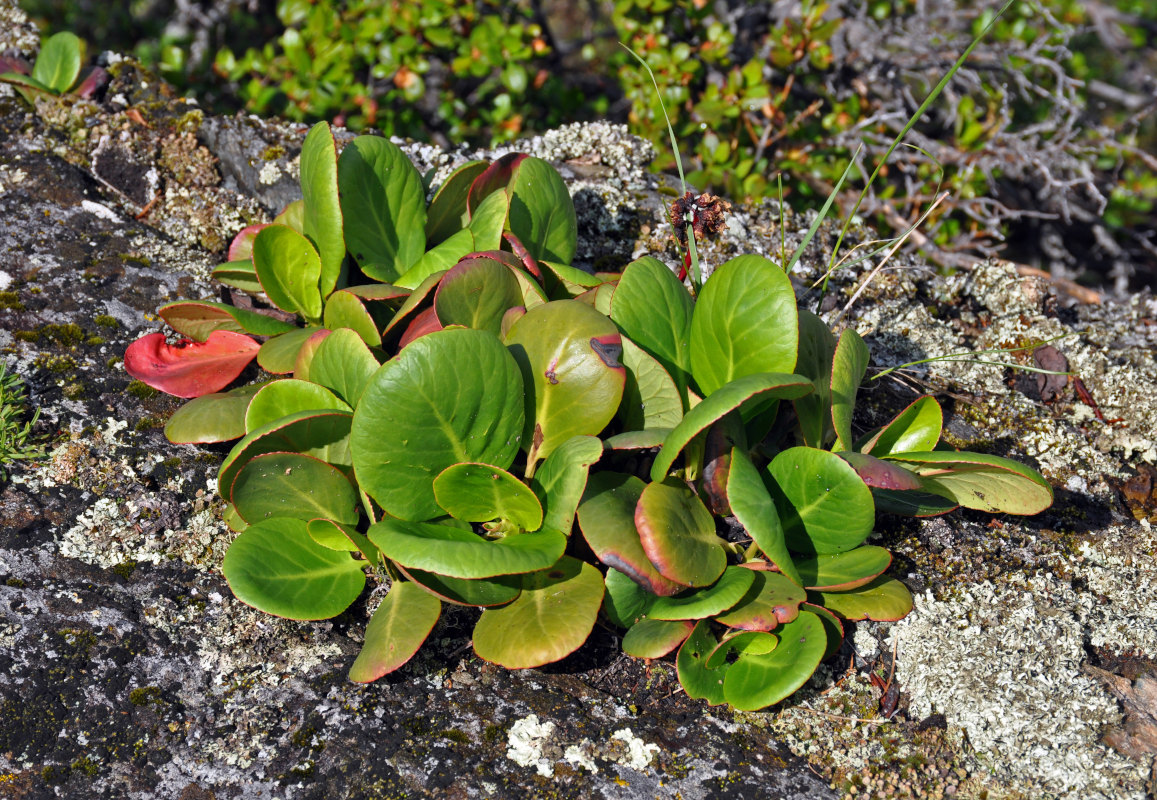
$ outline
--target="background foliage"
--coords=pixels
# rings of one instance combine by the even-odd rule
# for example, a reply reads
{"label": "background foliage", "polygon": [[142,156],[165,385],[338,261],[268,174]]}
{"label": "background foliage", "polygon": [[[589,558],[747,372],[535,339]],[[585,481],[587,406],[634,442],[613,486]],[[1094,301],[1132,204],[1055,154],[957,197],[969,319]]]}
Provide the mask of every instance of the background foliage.
{"label": "background foliage", "polygon": [[[657,142],[665,140],[647,78],[616,43],[625,42],[646,58],[665,90],[693,183],[738,200],[777,195],[776,176],[782,173],[784,197],[797,209],[819,205],[859,143],[861,171],[866,175],[927,92],[986,21],[995,3],[897,0],[754,2],[750,0],[591,0],[576,4],[559,0],[382,2],[378,0],[219,0],[110,4],[89,0],[25,0],[23,6],[53,29],[73,29],[98,47],[129,51],[216,110],[239,109],[309,121],[324,120],[437,142],[498,143],[569,121],[599,117],[628,122],[635,133]],[[1016,3],[908,140],[919,147],[899,149],[862,209],[883,231],[903,230],[925,210],[940,188],[950,194],[914,237],[928,256],[945,267],[993,253],[1123,292],[1157,277],[1157,127],[1156,123],[1157,7],[1145,0],[1026,0]],[[847,187],[844,207],[849,209],[862,184]],[[670,169],[673,155],[664,152],[655,168]]]}

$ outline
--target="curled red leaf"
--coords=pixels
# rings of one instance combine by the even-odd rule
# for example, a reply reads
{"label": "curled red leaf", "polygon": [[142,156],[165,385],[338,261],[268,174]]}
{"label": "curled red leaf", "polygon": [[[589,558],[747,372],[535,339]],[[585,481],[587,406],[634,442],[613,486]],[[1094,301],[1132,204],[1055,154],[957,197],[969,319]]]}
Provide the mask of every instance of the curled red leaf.
{"label": "curled red leaf", "polygon": [[125,352],[124,365],[127,373],[134,378],[165,393],[184,398],[197,397],[219,391],[235,379],[257,354],[260,345],[250,337],[233,331],[215,330],[201,343],[186,340],[174,345],[167,344],[163,333],[149,334],[132,343]]}

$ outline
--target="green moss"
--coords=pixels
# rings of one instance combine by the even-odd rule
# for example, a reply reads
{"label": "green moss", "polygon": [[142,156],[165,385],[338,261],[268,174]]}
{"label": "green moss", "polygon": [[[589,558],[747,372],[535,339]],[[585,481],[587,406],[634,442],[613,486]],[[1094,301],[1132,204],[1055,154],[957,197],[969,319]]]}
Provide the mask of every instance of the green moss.
{"label": "green moss", "polygon": [[138,380],[133,380],[126,388],[127,392],[138,399],[143,400],[150,399],[158,395],[159,391]]}
{"label": "green moss", "polygon": [[119,320],[115,317],[105,314],[95,316],[93,321],[98,326],[112,329],[116,329],[120,327]]}
{"label": "green moss", "polygon": [[117,256],[123,263],[130,263],[146,267],[151,266],[151,261],[148,257],[134,253],[122,253]]}
{"label": "green moss", "polygon": [[83,756],[74,761],[70,766],[70,770],[81,772],[89,777],[94,777],[99,773],[99,768],[97,763],[87,756]]}
{"label": "green moss", "polygon": [[67,779],[69,772],[68,767],[55,765],[48,765],[41,770],[41,775],[44,782],[50,785],[58,785],[62,783]]}
{"label": "green moss", "polygon": [[502,741],[505,736],[505,726],[496,724],[492,724],[485,727],[482,734],[483,741],[493,744]]}
{"label": "green moss", "polygon": [[284,157],[286,154],[285,148],[279,145],[271,145],[264,150],[261,157],[266,161],[272,161]]}
{"label": "green moss", "polygon": [[164,421],[154,417],[144,417],[137,422],[134,426],[134,432],[144,432],[165,427]]}
{"label": "green moss", "polygon": [[66,347],[73,347],[83,342],[86,336],[82,328],[73,322],[66,324],[49,324],[42,327],[39,331],[42,337]]}
{"label": "green moss", "polygon": [[137,561],[131,559],[123,561],[111,568],[114,573],[127,580],[134,572],[138,565]]}
{"label": "green moss", "polygon": [[106,362],[106,367],[109,369],[113,369],[120,363],[122,359],[118,356],[110,357]]}
{"label": "green moss", "polygon": [[144,687],[139,687],[130,691],[129,696],[129,700],[132,704],[137,706],[160,705],[164,702],[161,698],[161,690],[156,686],[148,686]]}
{"label": "green moss", "polygon": [[458,729],[447,729],[440,732],[441,737],[460,744],[468,744],[471,740],[468,734]]}
{"label": "green moss", "polygon": [[73,358],[63,355],[40,354],[34,361],[34,366],[40,369],[51,373],[58,374],[74,371],[77,367],[77,363]]}
{"label": "green moss", "polygon": [[103,337],[95,335],[91,335],[85,340],[85,344],[89,346],[98,346],[105,343],[106,340]]}
{"label": "green moss", "polygon": [[4,291],[0,293],[0,309],[8,309],[17,311],[21,311],[25,309],[24,304],[20,301],[17,292]]}
{"label": "green moss", "polygon": [[190,133],[196,133],[204,122],[204,113],[199,109],[194,109],[187,112],[175,121],[174,126],[176,131],[181,134]]}
{"label": "green moss", "polygon": [[9,577],[5,582],[7,586],[15,588],[25,588],[27,584],[21,579],[13,577]]}
{"label": "green moss", "polygon": [[79,400],[85,395],[85,388],[81,383],[73,382],[63,387],[62,392],[66,398],[73,400]]}

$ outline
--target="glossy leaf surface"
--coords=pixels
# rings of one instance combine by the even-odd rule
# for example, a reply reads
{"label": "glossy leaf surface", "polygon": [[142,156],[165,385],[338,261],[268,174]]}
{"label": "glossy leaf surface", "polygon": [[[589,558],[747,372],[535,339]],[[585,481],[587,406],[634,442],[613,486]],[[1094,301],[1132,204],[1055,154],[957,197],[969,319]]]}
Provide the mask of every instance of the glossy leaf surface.
{"label": "glossy leaf surface", "polygon": [[774,651],[761,655],[748,653],[741,656],[728,670],[724,682],[724,698],[734,707],[741,710],[757,710],[781,701],[795,692],[811,677],[824,655],[828,640],[823,624],[818,615],[802,610],[797,618],[777,631],[779,642]]}
{"label": "glossy leaf surface", "polygon": [[298,452],[308,454],[334,465],[347,466],[351,463],[349,449],[350,413],[337,411],[329,412],[306,411],[290,415],[251,432],[234,445],[222,464],[218,476],[219,492],[223,497],[228,497],[233,482],[239,469],[252,458],[265,453],[278,452]]}
{"label": "glossy leaf surface", "polygon": [[452,465],[441,472],[434,480],[433,488],[437,502],[448,513],[457,519],[469,522],[487,522],[500,519],[511,522],[524,530],[535,531],[542,525],[543,512],[540,502],[531,489],[507,471],[492,465],[467,462]]}
{"label": "glossy leaf surface", "polygon": [[885,576],[880,576],[866,584],[848,591],[832,592],[816,592],[823,606],[843,618],[849,620],[859,620],[894,621],[902,618],[910,612],[913,606],[912,595],[906,586],[897,579]]}
{"label": "glossy leaf surface", "polygon": [[290,517],[306,521],[319,518],[352,525],[358,522],[359,513],[357,492],[343,473],[331,465],[313,457],[296,453],[270,453],[254,457],[241,467],[232,485],[229,497],[239,516],[251,525],[273,517]]}
{"label": "glossy leaf surface", "polygon": [[487,168],[487,162],[476,160],[466,163],[455,169],[443,182],[435,194],[427,211],[425,226],[426,242],[428,247],[434,247],[462,229],[467,213],[466,199],[473,181]]}
{"label": "glossy leaf surface", "polygon": [[367,345],[376,347],[382,343],[377,324],[365,306],[362,300],[351,292],[344,290],[338,290],[329,297],[325,304],[322,320],[324,327],[332,331],[345,328],[355,331]]}
{"label": "glossy leaf surface", "polygon": [[295,329],[289,332],[270,339],[261,345],[257,355],[258,364],[268,372],[275,374],[286,374],[294,372],[298,355],[301,349],[310,338],[318,334],[323,329],[315,327],[308,327]]}
{"label": "glossy leaf surface", "polygon": [[692,317],[690,344],[690,360],[692,373],[702,393],[707,396],[726,384],[755,373],[791,373],[796,363],[798,343],[796,299],[790,281],[782,269],[761,256],[744,255],[724,263],[705,282]]}
{"label": "glossy leaf surface", "polygon": [[471,329],[452,329],[429,334],[409,344],[399,355],[380,367],[367,384],[354,415],[351,445],[360,486],[390,514],[408,520],[428,520],[443,513],[434,496],[433,479],[448,466],[465,461],[479,462],[507,468],[519,449],[523,425],[522,377],[513,358],[493,335]]}
{"label": "glossy leaf surface", "polygon": [[717,621],[730,627],[750,631],[771,631],[781,624],[790,622],[797,617],[799,607],[807,598],[804,590],[780,573],[760,570],[745,570],[752,572],[754,577],[749,589],[742,599],[725,613],[717,617]]}
{"label": "glossy leaf surface", "polygon": [[628,576],[654,595],[667,596],[681,591],[686,586],[662,576],[651,562],[642,544],[635,520],[636,509],[645,487],[643,481],[635,476],[607,471],[596,473],[588,482],[586,493],[577,515],[584,538],[601,562]]}
{"label": "glossy leaf surface", "polygon": [[808,589],[844,591],[866,584],[884,572],[891,563],[892,557],[887,549],[876,546],[866,545],[843,553],[822,555],[797,560],[800,572]]}
{"label": "glossy leaf surface", "polygon": [[434,308],[442,326],[461,325],[499,335],[502,319],[508,309],[522,304],[523,298],[520,284],[509,267],[492,258],[466,258],[453,267],[442,277],[434,297]]}
{"label": "glossy leaf surface", "polygon": [[943,423],[943,414],[940,406],[934,397],[926,396],[920,398],[907,407],[859,449],[863,452],[879,458],[910,452],[932,451],[939,441]]}
{"label": "glossy leaf surface", "polygon": [[349,676],[351,681],[362,683],[371,682],[399,668],[417,653],[442,613],[440,600],[410,582],[395,582],[367,625],[362,649],[350,669]]}
{"label": "glossy leaf surface", "polygon": [[371,377],[379,367],[378,362],[362,339],[352,330],[338,329],[325,338],[318,346],[309,367],[309,380],[334,392],[351,406],[356,405]]}
{"label": "glossy leaf surface", "polygon": [[234,540],[224,557],[222,569],[232,591],[239,600],[262,611],[289,619],[316,620],[332,618],[343,611],[358,597],[365,585],[365,575],[361,567],[348,553],[331,550],[317,545],[308,534],[306,521],[289,518],[275,518],[251,525]]}
{"label": "glossy leaf surface", "polygon": [[870,356],[867,346],[855,330],[848,328],[841,335],[833,358],[831,384],[831,409],[833,425],[836,436],[836,443],[832,448],[839,450],[851,450],[853,446],[851,423],[858,388],[864,377]]}
{"label": "glossy leaf surface", "polygon": [[174,412],[165,426],[165,435],[171,442],[184,444],[223,442],[245,436],[245,414],[251,398],[266,384],[262,383],[241,387],[222,393],[213,393],[192,399]]}
{"label": "glossy leaf surface", "polygon": [[624,653],[639,658],[652,659],[661,658],[679,647],[692,631],[695,623],[689,620],[670,621],[655,619],[643,619],[631,627],[623,637],[622,648]]}
{"label": "glossy leaf surface", "polygon": [[271,225],[262,230],[255,239],[253,259],[257,276],[266,294],[272,303],[283,311],[299,313],[309,321],[319,321],[322,313],[322,297],[317,286],[322,272],[321,261],[315,248],[306,237],[285,226]]}
{"label": "glossy leaf surface", "polygon": [[619,414],[626,429],[630,431],[657,428],[671,429],[679,423],[683,416],[683,404],[678,387],[661,364],[631,341],[624,338],[622,342],[623,351],[621,359],[626,371],[626,380]]}
{"label": "glossy leaf surface", "polygon": [[401,275],[422,256],[426,248],[425,224],[426,220],[425,193],[420,175],[402,151],[387,138],[363,135],[357,137],[344,148],[337,162],[337,174],[346,247],[367,276],[388,283]]}
{"label": "glossy leaf surface", "polygon": [[603,452],[602,443],[595,436],[575,436],[556,448],[541,464],[530,483],[544,510],[543,527],[568,533],[572,530],[576,512],[587,484],[589,468],[599,460]]}
{"label": "glossy leaf surface", "polygon": [[450,577],[427,571],[399,567],[411,580],[441,600],[457,605],[484,607],[502,605],[515,599],[521,593],[521,578],[517,575],[505,575],[482,579],[464,579]]}
{"label": "glossy leaf surface", "polygon": [[45,40],[42,44],[31,73],[32,79],[58,94],[66,93],[75,83],[81,69],[81,41],[74,33],[63,31],[55,34]]}
{"label": "glossy leaf surface", "polygon": [[333,291],[340,277],[346,248],[343,232],[343,221],[338,189],[336,144],[327,122],[319,122],[311,128],[305,139],[300,157],[300,180],[303,196],[303,234],[313,245],[319,258],[320,278],[314,285],[319,287],[321,296],[326,297]]}
{"label": "glossy leaf surface", "polygon": [[731,665],[724,663],[715,668],[707,668],[708,659],[720,644],[712,633],[709,620],[700,620],[680,648],[676,660],[677,672],[680,683],[690,698],[705,700],[709,705],[718,705],[727,701],[724,695],[724,680]]}
{"label": "glossy leaf surface", "polygon": [[687,586],[697,587],[711,585],[723,572],[727,559],[721,541],[715,533],[714,518],[697,496],[680,481],[674,478],[648,484],[642,491],[635,514],[635,521],[645,553],[660,574],[672,581]]}
{"label": "glossy leaf surface", "polygon": [[484,610],[474,629],[473,639],[475,652],[479,657],[512,669],[530,668],[560,660],[579,648],[591,634],[603,597],[603,580],[598,570],[591,565],[570,557],[564,557],[552,567],[522,577],[523,591],[515,601],[501,608]]}
{"label": "glossy leaf surface", "polygon": [[689,382],[690,370],[690,331],[694,302],[686,288],[666,265],[652,257],[643,257],[629,264],[623,273],[611,302],[610,316],[629,339],[660,362],[678,386],[685,388]]}
{"label": "glossy leaf surface", "polygon": [[542,531],[509,535],[495,540],[488,540],[469,531],[440,525],[387,518],[370,527],[368,536],[384,555],[405,567],[432,572],[445,576],[470,579],[525,573],[543,569],[555,563],[562,554],[567,542],[565,535],[556,531]]}
{"label": "glossy leaf surface", "polygon": [[832,364],[836,347],[836,339],[823,321],[813,313],[802,309],[798,311],[800,330],[798,360],[794,371],[807,377],[813,382],[814,393],[793,400],[805,444],[814,447],[824,447],[832,430],[832,422],[830,410]]}
{"label": "glossy leaf surface", "polygon": [[245,433],[250,432],[291,414],[307,411],[335,410],[349,412],[353,410],[327,389],[315,383],[293,379],[284,379],[269,383],[254,395],[247,408],[245,415]]}
{"label": "glossy leaf surface", "polygon": [[786,506],[779,509],[790,551],[806,555],[844,552],[858,546],[874,528],[875,510],[871,492],[851,467],[834,453],[813,448],[797,447],[780,452],[767,467],[787,501]]}
{"label": "glossy leaf surface", "polygon": [[577,225],[575,211],[566,185],[555,169],[542,159],[529,157],[519,162],[506,189],[510,199],[508,226],[535,259],[569,263],[574,256],[577,240]]}
{"label": "glossy leaf surface", "polygon": [[621,337],[611,321],[587,305],[563,299],[532,308],[510,328],[507,344],[521,371],[525,384],[525,428],[522,443],[532,461],[547,457],[552,450],[576,435],[598,434],[613,417],[621,401],[626,373],[618,359],[621,352]]}
{"label": "glossy leaf surface", "polygon": [[647,618],[658,620],[692,620],[714,616],[723,612],[740,602],[751,587],[756,575],[753,570],[733,566],[727,568],[715,583],[707,587],[682,592],[674,596],[655,598],[647,612]]}
{"label": "glossy leaf surface", "polygon": [[679,453],[694,437],[730,412],[743,407],[754,400],[776,398],[789,399],[802,396],[812,391],[812,383],[802,376],[780,373],[755,373],[739,378],[718,389],[688,411],[668,436],[651,469],[652,480],[662,480],[672,466]]}
{"label": "glossy leaf surface", "polygon": [[925,490],[941,495],[963,506],[983,511],[1029,515],[1038,513],[1049,507],[1053,501],[1053,490],[1046,480],[1034,470],[1015,461],[996,456],[969,452],[932,451],[920,453],[902,453],[890,458],[920,476]]}
{"label": "glossy leaf surface", "polygon": [[762,474],[755,468],[746,452],[738,447],[731,451],[731,461],[726,490],[731,511],[748,532],[767,558],[779,568],[781,572],[798,585],[802,585],[801,577],[788,550],[784,530],[777,510],[764,482]]}
{"label": "glossy leaf surface", "polygon": [[179,301],[159,307],[157,314],[174,330],[199,342],[204,342],[213,330],[225,330],[262,336],[272,336],[294,330],[294,325],[263,314],[212,301]]}

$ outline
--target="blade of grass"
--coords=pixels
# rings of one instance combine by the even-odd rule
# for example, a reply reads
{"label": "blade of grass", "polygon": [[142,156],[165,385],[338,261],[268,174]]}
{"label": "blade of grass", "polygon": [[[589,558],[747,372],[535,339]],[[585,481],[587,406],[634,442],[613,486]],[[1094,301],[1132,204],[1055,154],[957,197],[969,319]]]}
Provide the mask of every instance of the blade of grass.
{"label": "blade of grass", "polygon": [[895,371],[906,369],[913,366],[938,361],[951,360],[972,363],[986,364],[1046,374],[1071,375],[1071,372],[1052,371],[1039,368],[1000,362],[993,362],[976,359],[976,356],[998,353],[1013,353],[1036,349],[1047,344],[1077,335],[1076,333],[1067,333],[1017,348],[998,348],[976,351],[968,351],[931,357],[887,368],[873,375],[871,379],[876,380]]}

